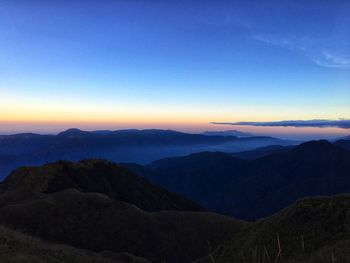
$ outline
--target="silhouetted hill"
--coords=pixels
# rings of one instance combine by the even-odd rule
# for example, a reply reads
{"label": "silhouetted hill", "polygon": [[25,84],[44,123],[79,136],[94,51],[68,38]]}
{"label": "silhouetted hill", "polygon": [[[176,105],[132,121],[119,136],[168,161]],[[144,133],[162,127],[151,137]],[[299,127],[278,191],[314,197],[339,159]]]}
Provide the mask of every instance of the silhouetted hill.
{"label": "silhouetted hill", "polygon": [[95,134],[90,132],[79,130],[81,129],[72,128],[57,134],[57,136],[62,137],[66,137],[70,138],[81,137],[91,136]]}
{"label": "silhouetted hill", "polygon": [[185,157],[169,158],[157,161],[145,166],[143,170],[138,168],[139,174],[143,174],[152,181],[170,190],[183,195],[201,204],[209,210],[234,216],[238,218],[250,220],[270,215],[291,204],[300,198],[308,196],[329,195],[350,192],[350,152],[325,141],[312,141],[300,145],[286,152],[276,153],[254,160],[243,160],[224,153],[207,153],[193,154]]}
{"label": "silhouetted hill", "polygon": [[350,208],[350,195],[343,195],[341,196],[318,198],[311,198],[299,201],[294,204],[290,207],[270,217],[248,225],[231,239],[219,246],[210,258],[198,261],[199,262],[214,262],[218,263],[235,262],[239,263],[250,262],[258,262],[259,257],[261,262],[316,262],[322,263],[331,262],[347,262],[350,257],[350,233],[349,229],[350,219],[350,215],[348,212]]}
{"label": "silhouetted hill", "polygon": [[340,147],[344,148],[348,150],[350,150],[350,140],[339,140],[334,143],[334,144]]}
{"label": "silhouetted hill", "polygon": [[133,174],[126,169],[106,161],[94,160],[86,160],[78,163],[60,162],[39,167],[22,167],[13,172],[0,186],[0,223],[12,229],[23,232],[50,242],[64,244],[82,249],[87,249],[100,253],[107,250],[117,254],[126,253],[145,258],[153,262],[189,262],[197,258],[205,256],[209,253],[208,241],[212,248],[241,229],[246,223],[225,216],[204,212],[194,212],[202,208],[192,202],[162,189],[149,183],[144,179]]}
{"label": "silhouetted hill", "polygon": [[[203,151],[216,151],[231,152],[251,149],[272,144],[288,145],[295,142],[290,141],[286,141],[274,138],[264,137],[239,138],[227,136],[207,136],[199,134],[191,134],[168,130],[158,130],[154,129],[142,130],[95,131],[89,132],[76,129],[70,129],[56,135],[48,135],[28,134],[6,135],[0,136],[0,180],[9,174],[10,171],[21,165],[41,165],[48,162],[53,162],[59,160],[65,160],[76,161],[87,158],[99,158],[106,159],[117,162],[130,162],[147,163],[162,158],[173,156],[178,156]],[[10,156],[14,159],[10,162],[1,158],[3,155]]]}
{"label": "silhouetted hill", "polygon": [[78,163],[63,161],[38,167],[25,167],[19,168],[12,172],[0,186],[0,192],[13,191],[17,191],[41,193],[53,193],[73,188],[83,192],[95,192],[105,194],[111,198],[133,204],[146,211],[176,210],[185,211],[187,210],[196,211],[204,210],[200,206],[187,199],[167,191],[150,183],[145,179],[134,174],[125,168],[110,162],[101,160],[85,160]]}

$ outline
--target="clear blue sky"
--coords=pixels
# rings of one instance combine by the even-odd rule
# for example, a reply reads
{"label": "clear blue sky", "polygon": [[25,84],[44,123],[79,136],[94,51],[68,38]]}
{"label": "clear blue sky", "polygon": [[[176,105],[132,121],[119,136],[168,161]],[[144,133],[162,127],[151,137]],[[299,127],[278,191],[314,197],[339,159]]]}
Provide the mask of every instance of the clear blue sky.
{"label": "clear blue sky", "polygon": [[70,1],[0,0],[0,122],[9,123],[66,123],[113,124],[123,126],[149,126],[170,127],[172,123],[188,127],[204,125],[211,121],[268,121],[288,119],[321,119],[349,118],[350,107],[350,1],[297,0],[289,1],[225,1],[204,0],[192,1],[142,0],[106,1]]}

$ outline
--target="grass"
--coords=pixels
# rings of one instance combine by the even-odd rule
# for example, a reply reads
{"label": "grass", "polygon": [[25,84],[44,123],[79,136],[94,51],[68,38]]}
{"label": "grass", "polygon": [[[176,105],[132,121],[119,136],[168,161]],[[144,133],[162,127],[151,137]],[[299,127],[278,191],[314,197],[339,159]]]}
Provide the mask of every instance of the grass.
{"label": "grass", "polygon": [[234,234],[230,240],[224,242],[205,259],[200,260],[196,262],[225,263],[337,263],[350,263],[350,215],[349,211],[350,203],[350,195],[338,195],[340,196],[327,197],[308,198],[297,202],[293,205],[268,218],[263,219],[250,223],[240,231]]}
{"label": "grass", "polygon": [[87,250],[79,249],[64,245],[49,244],[16,231],[0,226],[0,262],[3,263],[66,263],[66,262],[73,263],[116,263],[120,262],[149,263],[149,261],[131,256],[127,254],[118,254],[110,252],[95,253]]}
{"label": "grass", "polygon": [[300,237],[300,251],[291,257],[290,255],[287,255],[285,259],[283,256],[283,245],[280,240],[279,234],[277,232],[276,237],[276,245],[278,249],[273,253],[269,252],[266,246],[260,247],[256,247],[249,249],[251,250],[240,251],[238,256],[234,259],[229,260],[219,257],[211,252],[207,259],[196,261],[202,263],[206,262],[215,263],[350,263],[350,240],[346,240],[338,242],[334,245],[330,246],[325,246],[313,252],[309,253],[305,252],[305,242],[303,236]]}

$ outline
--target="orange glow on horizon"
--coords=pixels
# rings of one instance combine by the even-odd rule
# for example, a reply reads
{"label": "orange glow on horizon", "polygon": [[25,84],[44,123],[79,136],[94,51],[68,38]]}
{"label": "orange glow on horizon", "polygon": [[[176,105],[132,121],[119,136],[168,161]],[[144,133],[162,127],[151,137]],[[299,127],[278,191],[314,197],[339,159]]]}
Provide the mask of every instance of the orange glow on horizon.
{"label": "orange glow on horizon", "polygon": [[[290,116],[298,116],[292,119],[315,119],[319,116],[310,111],[295,109],[295,112],[289,112],[281,110],[273,110],[270,108],[262,108],[258,111],[254,108],[250,107],[242,108],[222,108],[208,107],[204,109],[201,107],[173,107],[170,105],[153,105],[153,107],[142,105],[107,105],[96,105],[66,102],[48,102],[15,100],[11,99],[4,102],[0,106],[0,133],[30,132],[49,133],[56,133],[69,128],[78,128],[88,130],[109,129],[107,130],[128,129],[132,128],[139,129],[157,128],[160,129],[170,129],[188,132],[201,132],[207,130],[238,130],[260,135],[282,136],[290,134],[303,134],[307,135],[318,134],[322,136],[329,134],[342,136],[350,134],[347,129],[333,128],[306,128],[284,127],[263,127],[220,125],[215,125],[209,123],[213,121],[217,122],[252,121],[277,121],[291,119]],[[337,119],[336,111],[329,111],[328,114],[322,114],[323,118],[332,119]]]}

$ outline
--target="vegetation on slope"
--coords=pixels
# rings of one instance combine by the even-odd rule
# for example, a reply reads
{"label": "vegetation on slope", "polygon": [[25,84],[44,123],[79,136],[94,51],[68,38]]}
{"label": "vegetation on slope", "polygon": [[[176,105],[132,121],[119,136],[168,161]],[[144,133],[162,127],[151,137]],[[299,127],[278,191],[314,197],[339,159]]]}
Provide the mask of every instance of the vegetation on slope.
{"label": "vegetation on slope", "polygon": [[350,251],[349,247],[350,241],[350,195],[341,195],[341,196],[304,199],[270,217],[248,225],[230,240],[225,242],[216,249],[210,258],[205,259],[199,262],[214,262],[218,263],[237,262],[251,262],[255,263],[260,262],[344,262],[350,258]]}
{"label": "vegetation on slope", "polygon": [[143,178],[137,176],[123,168],[105,161],[93,160],[87,160],[79,163],[60,162],[36,168],[22,168],[15,171],[0,187],[1,191],[0,200],[0,223],[11,228],[51,242],[64,244],[97,252],[107,250],[118,253],[126,252],[137,256],[146,258],[153,262],[190,262],[195,259],[207,255],[209,250],[208,241],[213,248],[218,246],[222,241],[238,232],[246,223],[235,219],[220,215],[199,211],[197,205],[190,201],[168,192],[149,183]]}
{"label": "vegetation on slope", "polygon": [[150,263],[148,260],[136,257],[126,253],[119,254],[106,251],[99,253],[91,252],[93,251],[79,249],[65,245],[50,244],[16,231],[0,226],[0,258],[2,263],[67,263],[67,262],[72,263]]}

